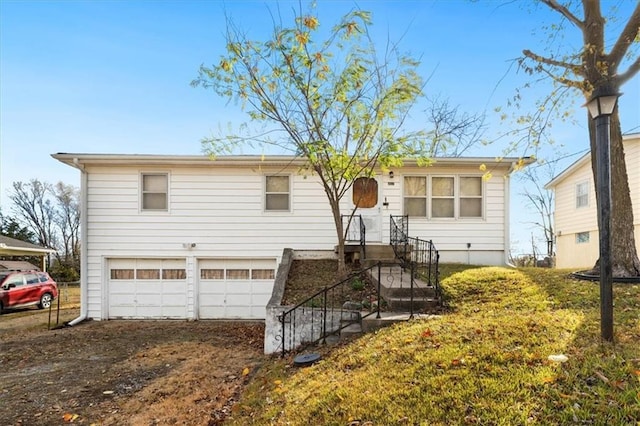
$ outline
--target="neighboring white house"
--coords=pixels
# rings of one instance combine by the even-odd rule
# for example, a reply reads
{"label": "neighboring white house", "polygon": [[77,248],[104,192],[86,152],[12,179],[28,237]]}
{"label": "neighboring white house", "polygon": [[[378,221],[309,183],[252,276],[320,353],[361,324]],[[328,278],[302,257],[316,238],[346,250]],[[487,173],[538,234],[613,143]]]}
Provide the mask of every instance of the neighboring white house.
{"label": "neighboring white house", "polygon": [[[52,157],[81,171],[82,217],[82,318],[169,318],[192,319],[219,318],[264,318],[266,305],[271,295],[276,271],[284,248],[300,250],[333,250],[337,242],[333,220],[326,196],[316,176],[300,172],[303,160],[281,156],[241,156],[219,157],[214,161],[204,156],[116,155],[59,153]],[[509,176],[519,159],[449,158],[436,160],[430,167],[418,167],[414,161],[406,161],[403,167],[380,173],[375,179],[375,192],[368,202],[371,207],[358,209],[366,225],[367,244],[389,244],[390,215],[409,215],[409,235],[433,241],[441,256],[441,261],[502,265],[506,263],[509,250]],[[492,173],[492,178],[484,179],[481,163]],[[345,213],[352,202],[351,193],[344,198]]]}
{"label": "neighboring white house", "polygon": [[[591,165],[591,155],[588,153],[575,162],[544,187],[555,192],[555,203],[554,218],[556,237],[556,268],[588,268],[594,265],[599,255],[599,239],[597,221],[597,210],[593,175]],[[634,220],[636,245],[640,252],[640,133],[623,135],[623,141]],[[616,192],[616,187],[611,189]]]}

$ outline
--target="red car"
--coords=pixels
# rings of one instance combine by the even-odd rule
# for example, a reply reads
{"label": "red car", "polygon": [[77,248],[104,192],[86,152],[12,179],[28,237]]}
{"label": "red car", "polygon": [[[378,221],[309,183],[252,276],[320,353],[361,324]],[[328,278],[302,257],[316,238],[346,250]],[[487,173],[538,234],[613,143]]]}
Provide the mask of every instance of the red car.
{"label": "red car", "polygon": [[52,302],[58,295],[57,283],[45,272],[35,271],[0,271],[0,314],[7,308],[22,307],[32,305],[36,305],[41,309],[49,308]]}

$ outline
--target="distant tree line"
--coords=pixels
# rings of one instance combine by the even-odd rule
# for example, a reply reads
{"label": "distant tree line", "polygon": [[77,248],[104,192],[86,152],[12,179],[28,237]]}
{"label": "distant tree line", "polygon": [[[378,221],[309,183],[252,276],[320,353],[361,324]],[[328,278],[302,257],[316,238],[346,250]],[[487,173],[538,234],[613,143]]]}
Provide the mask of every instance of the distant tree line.
{"label": "distant tree line", "polygon": [[56,250],[48,270],[57,281],[75,281],[79,279],[80,273],[80,188],[60,182],[53,184],[35,179],[25,182],[14,182],[8,196],[12,202],[9,215],[0,211],[0,234],[23,241],[51,248]]}

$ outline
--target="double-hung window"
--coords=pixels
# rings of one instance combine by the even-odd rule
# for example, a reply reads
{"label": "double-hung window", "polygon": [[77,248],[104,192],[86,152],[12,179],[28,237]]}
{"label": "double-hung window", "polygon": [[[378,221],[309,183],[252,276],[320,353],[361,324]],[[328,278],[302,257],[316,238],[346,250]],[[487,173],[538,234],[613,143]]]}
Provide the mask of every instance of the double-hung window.
{"label": "double-hung window", "polygon": [[482,202],[483,198],[482,187],[482,177],[460,177],[459,180],[460,193],[459,202],[459,217],[464,218],[478,218],[482,217]]}
{"label": "double-hung window", "polygon": [[431,180],[431,216],[434,218],[455,218],[455,181],[454,177],[437,177],[433,176]]}
{"label": "double-hung window", "polygon": [[588,182],[581,182],[576,185],[576,208],[588,207],[589,203],[589,187]]}
{"label": "double-hung window", "polygon": [[404,214],[413,217],[427,217],[427,185],[425,176],[405,176],[404,179],[403,191],[404,199]]}
{"label": "double-hung window", "polygon": [[168,211],[168,173],[143,173],[141,176],[141,211]]}
{"label": "double-hung window", "polygon": [[274,176],[265,176],[265,211],[271,212],[284,211],[290,211],[290,197],[291,193],[290,188],[290,176],[280,176],[274,175]]}
{"label": "double-hung window", "polygon": [[403,200],[404,214],[412,217],[436,219],[460,219],[483,218],[484,194],[484,186],[481,176],[464,176],[454,175],[452,176],[405,176],[403,182]]}

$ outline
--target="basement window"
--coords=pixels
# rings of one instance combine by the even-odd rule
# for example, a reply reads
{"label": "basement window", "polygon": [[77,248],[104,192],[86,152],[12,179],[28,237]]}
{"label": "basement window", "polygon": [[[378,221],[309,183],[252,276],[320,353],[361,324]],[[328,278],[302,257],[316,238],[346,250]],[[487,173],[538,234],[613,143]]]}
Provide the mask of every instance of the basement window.
{"label": "basement window", "polygon": [[590,234],[587,230],[587,232],[584,232],[576,233],[576,244],[588,243],[590,240]]}

